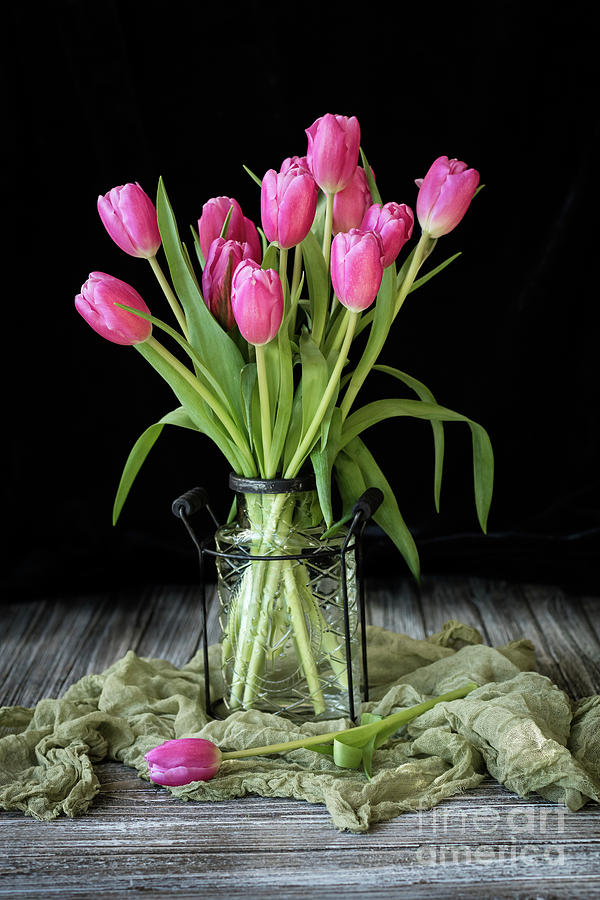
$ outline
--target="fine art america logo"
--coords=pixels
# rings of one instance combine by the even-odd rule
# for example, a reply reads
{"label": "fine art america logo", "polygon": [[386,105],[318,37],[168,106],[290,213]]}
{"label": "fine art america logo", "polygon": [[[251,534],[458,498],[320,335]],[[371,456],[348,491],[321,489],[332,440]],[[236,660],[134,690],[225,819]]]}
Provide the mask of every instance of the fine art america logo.
{"label": "fine art america logo", "polygon": [[416,861],[422,865],[458,864],[463,865],[471,863],[487,864],[510,863],[533,858],[541,859],[548,865],[564,865],[564,844],[554,842],[565,830],[565,807],[557,804],[547,807],[517,805],[504,807],[482,806],[470,810],[451,805],[418,812],[418,833],[435,841],[421,844],[416,853]]}

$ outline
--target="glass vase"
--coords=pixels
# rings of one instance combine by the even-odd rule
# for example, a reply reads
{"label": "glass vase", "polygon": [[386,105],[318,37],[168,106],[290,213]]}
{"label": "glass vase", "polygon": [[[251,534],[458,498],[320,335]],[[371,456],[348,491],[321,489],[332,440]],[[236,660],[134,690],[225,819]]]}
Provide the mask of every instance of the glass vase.
{"label": "glass vase", "polygon": [[282,480],[243,479],[232,474],[229,485],[236,493],[236,520],[219,528],[215,535],[222,644],[223,675],[226,687],[225,703],[230,711],[254,709],[287,716],[298,721],[326,719],[349,715],[350,709],[360,709],[360,659],[358,633],[356,556],[353,537],[342,554],[347,532],[343,529],[324,540],[324,528],[313,477]]}

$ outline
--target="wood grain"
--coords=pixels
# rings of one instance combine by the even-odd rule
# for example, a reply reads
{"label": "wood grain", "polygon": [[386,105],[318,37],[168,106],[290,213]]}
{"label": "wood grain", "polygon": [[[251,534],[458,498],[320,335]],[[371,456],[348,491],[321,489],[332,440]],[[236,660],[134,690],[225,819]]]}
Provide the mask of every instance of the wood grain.
{"label": "wood grain", "polygon": [[[111,898],[115,897],[304,898],[312,892],[325,898],[364,897],[375,889],[379,898],[575,898],[600,898],[600,806],[591,803],[575,814],[541,799],[520,799],[489,778],[479,788],[428,811],[406,814],[363,835],[336,832],[324,807],[300,802],[252,797],[216,804],[177,801],[165,790],[140,780],[133,771],[113,762],[97,766],[102,789],[84,817],[41,823],[16,813],[0,813],[0,897]],[[15,604],[3,608],[0,635],[0,703],[32,705],[43,696],[58,696],[83,673],[103,670],[130,648],[140,655],[164,657],[180,666],[192,656],[201,642],[198,587],[166,585],[128,592]],[[510,584],[478,578],[425,579],[419,590],[410,581],[368,585],[368,622],[423,638],[452,617],[479,628],[485,641],[493,645],[528,636],[536,646],[540,669],[576,698],[600,692],[600,597],[570,597],[559,588]],[[218,636],[214,603],[209,618],[209,641]]]}

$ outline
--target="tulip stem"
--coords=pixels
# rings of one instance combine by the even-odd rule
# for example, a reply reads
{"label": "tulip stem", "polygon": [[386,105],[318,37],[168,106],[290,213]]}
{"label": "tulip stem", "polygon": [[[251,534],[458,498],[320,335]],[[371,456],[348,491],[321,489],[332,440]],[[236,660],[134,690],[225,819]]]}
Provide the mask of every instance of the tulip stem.
{"label": "tulip stem", "polygon": [[264,345],[256,345],[256,356],[261,418],[261,428],[263,448],[264,470],[264,478],[274,478],[274,472],[272,471],[271,448],[271,420],[269,391],[264,352]]}
{"label": "tulip stem", "polygon": [[290,304],[288,316],[288,320],[290,335],[291,337],[295,330],[295,326],[296,312],[298,303],[298,299],[297,295],[300,282],[302,267],[302,251],[299,243],[295,248],[293,269],[292,282],[290,294]]}
{"label": "tulip stem", "polygon": [[297,474],[304,459],[311,449],[316,435],[327,410],[335,389],[339,382],[342,370],[345,363],[353,337],[357,321],[360,313],[349,309],[346,332],[341,350],[318,408],[309,427],[286,470],[283,478],[291,478]]}
{"label": "tulip stem", "polygon": [[426,250],[431,238],[427,232],[423,231],[419,240],[415,248],[414,254],[405,278],[404,279],[397,297],[393,317],[395,319],[407,296],[419,270],[424,260]]}
{"label": "tulip stem", "polygon": [[[428,233],[423,232],[416,247],[409,267],[397,297],[393,315],[390,324],[394,321],[403,303],[426,256],[426,250],[431,239]],[[340,406],[343,422],[347,417],[351,407],[370,370],[376,362],[383,344],[382,340],[368,367],[359,363],[353,374]],[[365,353],[370,348],[368,344]]]}
{"label": "tulip stem", "polygon": [[256,473],[256,466],[248,446],[234,421],[218,400],[199,379],[158,341],[151,335],[145,343],[157,352],[199,395],[209,406],[222,423],[235,445],[240,452],[246,467],[247,477],[254,477]]}
{"label": "tulip stem", "polygon": [[148,258],[149,262],[160,285],[170,305],[185,338],[189,343],[189,334],[184,313],[155,256]]}
{"label": "tulip stem", "polygon": [[323,238],[323,254],[327,268],[329,271],[332,233],[333,213],[334,193],[326,193],[326,209]]}
{"label": "tulip stem", "polygon": [[479,686],[475,682],[469,682],[462,687],[446,694],[436,697],[383,718],[379,721],[360,726],[312,736],[282,743],[222,753],[221,760],[233,760],[255,756],[289,752],[298,749],[309,749],[314,745],[328,744],[343,735],[352,736],[352,745],[359,746],[362,738],[366,739],[384,729],[391,738],[390,728],[396,726],[395,730],[432,708],[439,703],[463,698]]}

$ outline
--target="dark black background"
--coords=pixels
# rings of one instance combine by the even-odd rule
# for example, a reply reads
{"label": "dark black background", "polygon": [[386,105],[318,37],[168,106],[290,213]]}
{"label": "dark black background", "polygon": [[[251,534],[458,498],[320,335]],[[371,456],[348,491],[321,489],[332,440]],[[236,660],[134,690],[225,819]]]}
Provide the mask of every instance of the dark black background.
{"label": "dark black background", "polygon": [[[599,513],[599,423],[595,261],[597,230],[593,196],[597,140],[595,43],[585,7],[514,3],[458,4],[218,4],[61,0],[44,4],[11,5],[5,13],[5,225],[3,270],[5,422],[4,519],[8,525],[3,572],[7,597],[101,590],[156,581],[191,582],[197,577],[192,548],[169,508],[172,499],[196,483],[207,485],[219,516],[228,509],[227,465],[207,438],[167,428],[147,460],[116,528],[110,524],[113,497],[128,450],[143,429],[175,405],[166,385],[134,351],[101,340],[75,312],[72,300],[91,270],[106,271],[134,285],[158,315],[169,316],[147,262],[125,256],[108,238],[96,213],[96,197],[115,185],[138,180],[151,196],[162,174],[184,234],[210,196],[236,196],[247,215],[259,222],[259,196],[242,163],[261,174],[290,155],[306,153],[305,128],[326,111],[359,117],[363,144],[384,198],[415,205],[415,181],[440,154],[461,158],[479,170],[485,187],[456,231],[438,242],[436,263],[460,249],[464,253],[445,273],[409,298],[381,356],[431,387],[438,401],[485,425],[496,453],[496,487],[487,538],[478,531],[473,500],[469,431],[458,423],[449,427],[441,515],[433,510],[431,432],[427,423],[402,419],[383,423],[367,435],[419,544],[425,573],[461,572],[566,585],[574,591],[596,590]],[[406,575],[404,564],[386,537],[373,531],[367,571]],[[377,375],[364,393],[364,400],[392,394],[393,387]]]}

